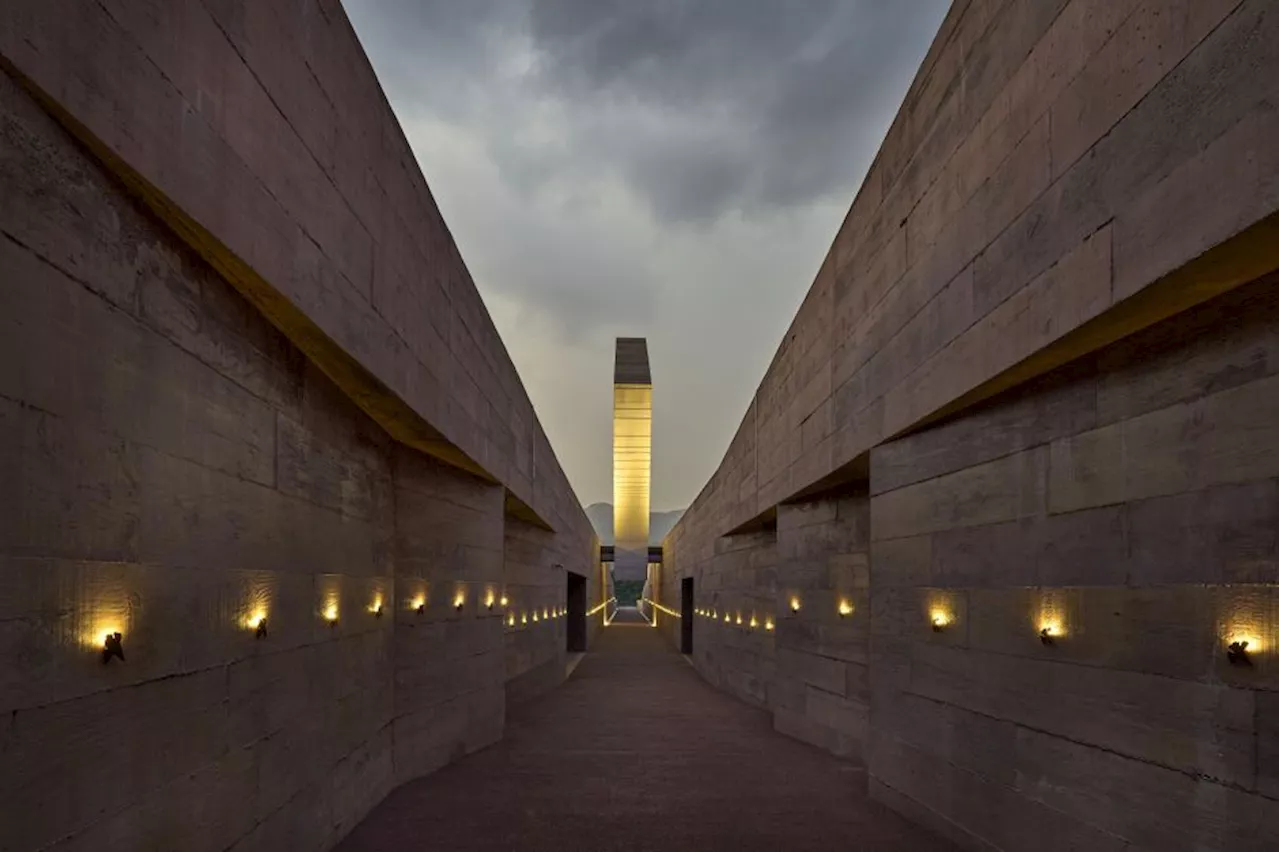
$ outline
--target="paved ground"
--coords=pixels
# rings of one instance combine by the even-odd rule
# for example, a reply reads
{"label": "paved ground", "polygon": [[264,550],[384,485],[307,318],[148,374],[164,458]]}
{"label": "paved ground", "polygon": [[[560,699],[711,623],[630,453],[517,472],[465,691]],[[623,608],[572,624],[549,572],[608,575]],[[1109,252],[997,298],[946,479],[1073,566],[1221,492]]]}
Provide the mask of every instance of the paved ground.
{"label": "paved ground", "polygon": [[564,685],[539,700],[510,711],[504,741],[395,791],[338,847],[343,852],[413,852],[420,850],[520,850],[524,852],[608,852],[627,850],[768,850],[774,852],[809,850],[931,850],[951,847],[865,797],[862,771],[814,748],[774,733],[767,715],[712,688],[644,622],[636,623],[623,610]]}

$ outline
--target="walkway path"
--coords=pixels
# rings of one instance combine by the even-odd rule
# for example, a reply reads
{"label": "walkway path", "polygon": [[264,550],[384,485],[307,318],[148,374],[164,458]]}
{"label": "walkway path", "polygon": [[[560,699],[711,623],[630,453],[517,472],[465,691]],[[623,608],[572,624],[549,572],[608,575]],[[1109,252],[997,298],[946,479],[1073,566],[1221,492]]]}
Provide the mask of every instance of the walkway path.
{"label": "walkway path", "polygon": [[609,852],[625,850],[765,850],[783,852],[810,850],[931,850],[951,847],[865,797],[862,770],[774,732],[766,714],[712,688],[646,624],[618,620],[608,627],[565,684],[542,698],[510,711],[506,736],[501,742],[394,792],[339,846],[340,852],[416,852],[422,850],[519,850],[523,852]]}

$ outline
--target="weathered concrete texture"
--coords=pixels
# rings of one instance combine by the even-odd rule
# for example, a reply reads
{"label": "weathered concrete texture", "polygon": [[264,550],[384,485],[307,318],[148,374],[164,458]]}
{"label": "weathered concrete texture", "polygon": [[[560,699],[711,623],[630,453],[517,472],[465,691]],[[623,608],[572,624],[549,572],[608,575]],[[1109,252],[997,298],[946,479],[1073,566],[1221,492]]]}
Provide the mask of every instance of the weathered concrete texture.
{"label": "weathered concrete texture", "polygon": [[[945,424],[876,449],[871,462],[873,728],[869,775],[883,796],[978,847],[1037,848],[1270,849],[1276,846],[1276,652],[1276,277],[1271,275]],[[1230,665],[1226,645],[1245,636],[1259,652],[1249,668]],[[1041,624],[1053,622],[1063,634],[1049,647],[1037,640]],[[928,613],[942,610],[952,622],[942,634],[930,631]]]}
{"label": "weathered concrete texture", "polygon": [[[255,249],[280,261],[317,243],[280,241],[268,220],[254,220],[256,195],[202,157],[200,122],[213,110],[260,158],[286,170],[299,160],[288,139],[254,125],[258,91],[226,41],[185,42],[173,81],[201,93],[202,119],[146,89],[156,72],[126,41],[123,25],[145,29],[138,5],[121,4],[105,22],[103,5],[5,5],[0,13],[0,54],[12,65],[11,36],[37,43],[72,20],[95,40],[82,54],[44,53],[48,72],[76,75],[75,62],[106,68],[91,93],[55,86],[55,104],[39,102],[5,70],[0,76],[0,655],[0,850],[46,850],[325,850],[395,786],[499,739],[503,731],[513,641],[485,600],[511,582],[564,596],[566,569],[596,576],[598,546],[581,510],[566,514],[567,487],[549,450],[530,438],[525,499],[512,497],[513,483],[465,471],[397,442],[314,353],[277,328],[200,251],[138,201],[125,164],[100,162],[49,113],[123,122],[142,171],[173,155],[191,168],[170,175],[217,206],[220,220],[253,234]],[[455,366],[506,359],[499,342],[467,338],[474,292],[461,277],[430,319],[450,330]],[[327,177],[311,188],[289,184],[299,216],[346,210]],[[286,43],[254,48],[264,80],[305,67]],[[489,419],[540,435],[531,413],[496,396]],[[536,639],[515,638],[515,653],[563,654],[554,626]],[[359,250],[355,232],[333,233],[317,220],[313,237],[335,253]],[[337,286],[314,256],[289,286]],[[475,409],[479,398],[454,383],[437,401],[451,410]],[[100,662],[104,634],[121,630],[126,661]],[[337,76],[334,66],[312,66],[347,85],[373,80],[361,64]],[[461,265],[406,266],[423,283]],[[310,128],[382,134],[381,124],[358,128],[352,120]],[[220,6],[227,14],[276,15],[280,8]],[[527,520],[532,505],[561,525],[555,532]],[[394,338],[376,327],[351,327],[371,344]],[[278,80],[282,92],[311,92],[309,80]],[[363,262],[340,253],[331,261],[353,274]],[[207,19],[203,5],[191,4],[182,25]],[[358,59],[351,34],[335,61]],[[282,21],[275,38],[293,38],[297,28]],[[164,2],[151,9],[162,18],[178,8]],[[342,169],[371,168],[346,155]],[[355,173],[332,178],[370,187]],[[401,305],[400,320],[426,316]],[[109,109],[95,98],[125,95]]]}
{"label": "weathered concrete texture", "polygon": [[292,4],[54,0],[14,0],[0,8],[0,58],[141,197],[394,437],[505,486],[515,502],[546,526],[587,537],[591,529],[550,447],[514,368],[338,0],[306,0]]}
{"label": "weathered concrete texture", "polygon": [[[7,76],[0,75],[0,270],[0,648],[7,662],[0,670],[0,849],[321,849],[331,844],[392,787],[392,623],[366,611],[373,598],[393,595],[390,441],[207,266],[132,203]],[[127,661],[104,666],[98,653],[108,628],[122,631]],[[256,614],[267,617],[268,636],[255,639]],[[339,624],[329,628],[320,614],[332,602]]]}
{"label": "weathered concrete texture", "polygon": [[[769,685],[772,680],[776,650],[774,634],[766,629],[766,619],[775,619],[776,536],[770,532],[735,537],[722,542],[716,556],[705,564],[695,586],[695,609],[710,610],[705,616],[681,614],[693,618],[693,661],[700,672],[712,683],[744,700],[761,707],[767,706]],[[681,599],[677,583],[673,589],[668,586],[659,601],[676,610]],[[679,620],[659,616],[659,626],[678,635]],[[659,571],[660,577],[675,576],[677,571],[675,562],[664,562]]]}
{"label": "weathered concrete texture", "polygon": [[1020,381],[1275,268],[1276,100],[1268,79],[1276,66],[1276,4],[1261,0],[1181,3],[1093,0],[1026,3],[960,1],[951,10],[791,327],[785,336],[720,466],[673,532],[673,541],[700,560],[713,555],[715,540],[837,474],[846,478],[864,471],[868,449],[947,408],[1017,377]]}
{"label": "weathered concrete texture", "polygon": [[[664,543],[660,600],[677,602],[682,580],[694,579],[698,608],[720,606],[715,621],[695,615],[694,662],[710,682],[775,713],[777,729],[870,764],[871,793],[977,849],[1269,848],[1275,844],[1276,510],[1276,97],[1276,4],[1259,0],[1184,3],[1086,0],[960,2],[949,13],[837,237],[715,473]],[[724,607],[776,613],[776,631],[762,635],[723,621]],[[1251,636],[1253,667],[1228,665],[1226,641]],[[1051,621],[1067,632],[1050,647],[1039,643],[1039,625]]]}
{"label": "weathered concrete texture", "polygon": [[510,712],[508,736],[499,744],[394,793],[338,847],[345,852],[382,852],[389,849],[540,850],[815,850],[855,847],[882,851],[948,849],[951,845],[867,798],[861,770],[771,731],[767,715],[713,691],[632,610],[624,609],[560,690]]}

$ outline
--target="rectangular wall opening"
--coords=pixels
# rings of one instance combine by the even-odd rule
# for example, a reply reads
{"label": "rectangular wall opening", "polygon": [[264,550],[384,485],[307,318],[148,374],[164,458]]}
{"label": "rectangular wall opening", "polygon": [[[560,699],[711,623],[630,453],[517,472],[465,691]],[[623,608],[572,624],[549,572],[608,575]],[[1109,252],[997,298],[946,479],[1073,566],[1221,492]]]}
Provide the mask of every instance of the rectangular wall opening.
{"label": "rectangular wall opening", "polygon": [[695,621],[694,612],[694,577],[683,577],[681,583],[681,654],[693,654],[693,629]]}
{"label": "rectangular wall opening", "polygon": [[570,653],[585,652],[587,643],[587,583],[585,577],[569,571],[566,573],[567,587],[566,604],[567,612],[566,639],[566,650]]}

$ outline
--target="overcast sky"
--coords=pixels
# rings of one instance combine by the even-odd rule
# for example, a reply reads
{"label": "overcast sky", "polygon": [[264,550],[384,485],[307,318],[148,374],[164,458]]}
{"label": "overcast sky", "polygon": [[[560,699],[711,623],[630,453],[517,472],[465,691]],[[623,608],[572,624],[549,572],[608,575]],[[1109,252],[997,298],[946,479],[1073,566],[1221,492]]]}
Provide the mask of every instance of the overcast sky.
{"label": "overcast sky", "polygon": [[611,500],[611,386],[614,337],[647,337],[654,384],[653,509],[685,508],[717,467],[778,344],[809,286],[949,3],[938,0],[343,0],[568,478],[584,504]]}

